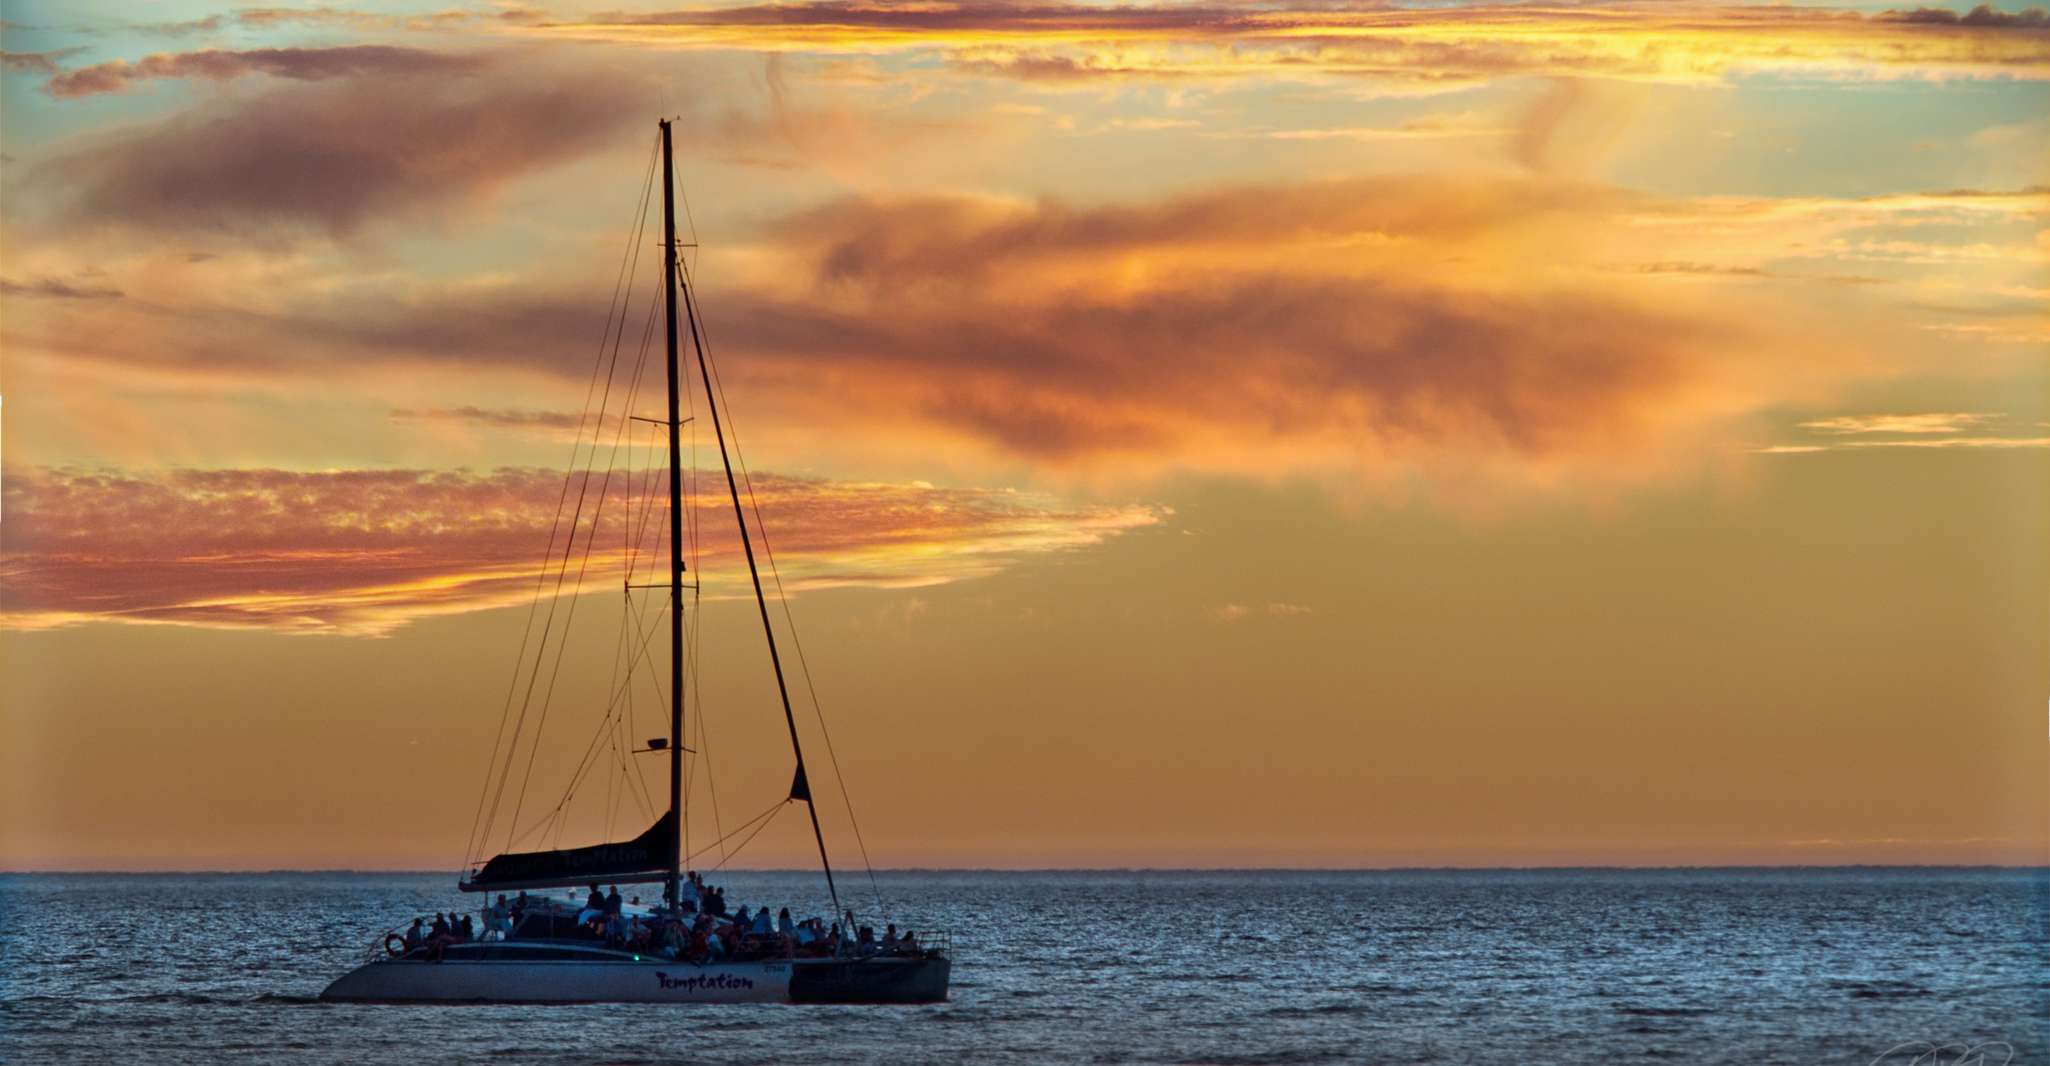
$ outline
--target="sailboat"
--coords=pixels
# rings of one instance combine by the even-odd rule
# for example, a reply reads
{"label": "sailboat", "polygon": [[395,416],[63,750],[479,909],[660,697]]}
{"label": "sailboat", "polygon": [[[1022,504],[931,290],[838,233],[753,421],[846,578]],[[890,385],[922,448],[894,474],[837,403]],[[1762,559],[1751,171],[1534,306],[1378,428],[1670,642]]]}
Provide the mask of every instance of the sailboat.
{"label": "sailboat", "polygon": [[[659,121],[664,223],[662,283],[667,353],[669,736],[649,741],[647,752],[666,752],[669,772],[668,809],[645,831],[631,839],[570,848],[500,853],[466,871],[457,886],[466,893],[521,894],[516,921],[487,906],[481,913],[489,933],[462,939],[447,935],[425,943],[396,929],[376,941],[370,960],[331,983],[320,996],[329,1001],[408,1003],[746,1003],[929,1003],[947,998],[952,946],[946,935],[927,933],[922,940],[878,943],[855,935],[852,911],[843,912],[810,786],[789,693],[699,324],[679,258],[670,121]],[[633,946],[607,936],[586,906],[533,890],[662,883],[661,904],[618,906],[612,911],[651,929],[706,929],[694,905],[696,885],[685,878],[684,753],[684,571],[681,449],[679,291],[711,417],[796,764],[787,801],[805,804],[836,921],[847,919],[838,935],[798,942],[786,934],[750,938],[744,951],[690,951],[681,938]]]}

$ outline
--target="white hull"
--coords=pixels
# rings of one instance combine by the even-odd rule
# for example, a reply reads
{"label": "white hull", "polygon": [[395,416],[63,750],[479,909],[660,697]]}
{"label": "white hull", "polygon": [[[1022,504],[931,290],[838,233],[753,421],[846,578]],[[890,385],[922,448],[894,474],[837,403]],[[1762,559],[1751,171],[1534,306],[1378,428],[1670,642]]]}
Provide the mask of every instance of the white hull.
{"label": "white hull", "polygon": [[335,981],[320,996],[327,1001],[457,1003],[468,1002],[533,1003],[611,1002],[712,1003],[790,1002],[791,964],[787,961],[743,962],[706,965],[645,961],[450,961],[441,963],[391,960],[367,963]]}

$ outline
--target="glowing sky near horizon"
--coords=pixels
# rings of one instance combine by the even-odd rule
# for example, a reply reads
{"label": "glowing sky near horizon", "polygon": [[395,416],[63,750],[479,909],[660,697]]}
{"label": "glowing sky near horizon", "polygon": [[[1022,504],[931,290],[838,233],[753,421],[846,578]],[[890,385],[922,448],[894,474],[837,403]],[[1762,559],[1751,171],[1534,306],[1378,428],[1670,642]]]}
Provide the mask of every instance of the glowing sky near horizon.
{"label": "glowing sky near horizon", "polygon": [[[2050,118],[2050,12],[2024,7],[1706,4],[356,3],[316,5],[7,3],[0,77],[0,868],[449,867],[459,862],[581,407],[660,113],[673,115],[698,294],[841,764],[877,865],[1274,865],[2050,861]],[[724,813],[693,785],[694,834],[755,814],[788,784],[788,752],[730,534],[708,528],[700,690]],[[646,561],[601,554],[534,781],[552,803],[604,704],[623,624],[616,587]],[[591,785],[563,825],[582,841],[644,818],[630,775]],[[801,818],[783,814],[738,863],[806,863]],[[837,788],[819,787],[837,856],[857,859]],[[632,728],[654,735],[660,702],[643,691]],[[723,482],[694,487],[715,523]]]}

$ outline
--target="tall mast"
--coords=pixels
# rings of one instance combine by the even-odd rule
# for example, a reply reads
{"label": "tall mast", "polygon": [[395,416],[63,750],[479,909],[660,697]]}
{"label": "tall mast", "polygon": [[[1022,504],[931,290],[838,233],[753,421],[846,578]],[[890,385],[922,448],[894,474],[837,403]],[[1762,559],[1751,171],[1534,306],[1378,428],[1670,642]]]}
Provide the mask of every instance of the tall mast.
{"label": "tall mast", "polygon": [[710,411],[740,535],[754,590],[796,764],[790,799],[803,799],[806,803],[836,919],[841,909],[815,805],[812,799],[800,743],[774,632],[770,619],[732,464],[724,438],[717,393],[709,371],[705,349],[686,282],[681,282],[685,297],[685,312]]}
{"label": "tall mast", "polygon": [[670,121],[665,118],[659,121],[664,179],[664,238],[668,416],[670,591],[671,640],[669,768],[670,772],[669,813],[674,829],[672,865],[665,885],[665,900],[673,912],[677,902],[683,864],[682,762],[683,744],[683,663],[682,578],[683,570],[680,472],[679,341],[677,307],[677,259]]}

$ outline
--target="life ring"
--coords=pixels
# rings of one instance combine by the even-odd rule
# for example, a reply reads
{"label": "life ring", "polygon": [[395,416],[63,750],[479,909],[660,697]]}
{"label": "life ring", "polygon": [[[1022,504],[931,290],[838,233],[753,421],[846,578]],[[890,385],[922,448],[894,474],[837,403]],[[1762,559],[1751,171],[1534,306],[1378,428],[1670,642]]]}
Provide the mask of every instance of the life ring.
{"label": "life ring", "polygon": [[403,956],[409,949],[404,937],[396,933],[391,933],[384,939],[384,948],[390,956],[395,958]]}

